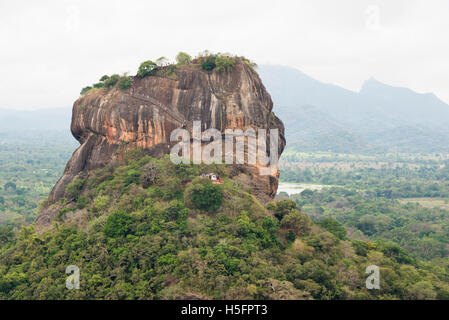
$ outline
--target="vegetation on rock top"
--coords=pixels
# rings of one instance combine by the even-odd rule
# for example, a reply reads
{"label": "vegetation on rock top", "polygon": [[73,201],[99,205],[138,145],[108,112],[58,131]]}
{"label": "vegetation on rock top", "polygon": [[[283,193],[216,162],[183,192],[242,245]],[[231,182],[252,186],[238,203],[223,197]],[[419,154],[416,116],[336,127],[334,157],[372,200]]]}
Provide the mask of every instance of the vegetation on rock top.
{"label": "vegetation on rock top", "polygon": [[[202,70],[207,71],[227,72],[232,70],[238,60],[239,60],[248,65],[249,67],[253,68],[257,65],[244,57],[239,57],[227,54],[218,53],[214,54],[206,50],[202,52],[194,59],[187,53],[180,51],[176,57],[176,63],[169,63],[167,58],[163,57],[158,58],[156,61],[148,60],[141,63],[138,69],[136,76],[142,78],[149,76],[165,76],[170,77],[175,76],[175,71],[176,67],[188,65],[196,65],[200,66]],[[105,75],[100,78],[99,82],[92,85],[84,87],[81,91],[82,96],[94,88],[106,88],[108,89],[113,87],[118,83],[119,90],[125,90],[131,87],[131,77],[127,76],[126,74],[121,76],[115,74],[111,76]]]}

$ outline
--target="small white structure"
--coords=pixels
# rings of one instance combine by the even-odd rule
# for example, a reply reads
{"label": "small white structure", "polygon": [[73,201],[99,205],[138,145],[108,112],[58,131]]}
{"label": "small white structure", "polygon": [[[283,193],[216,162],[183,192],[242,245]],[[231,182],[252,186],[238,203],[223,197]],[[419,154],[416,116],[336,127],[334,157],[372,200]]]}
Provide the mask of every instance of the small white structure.
{"label": "small white structure", "polygon": [[219,177],[216,173],[212,173],[204,174],[204,173],[200,176],[203,178],[208,178],[212,181],[219,181]]}

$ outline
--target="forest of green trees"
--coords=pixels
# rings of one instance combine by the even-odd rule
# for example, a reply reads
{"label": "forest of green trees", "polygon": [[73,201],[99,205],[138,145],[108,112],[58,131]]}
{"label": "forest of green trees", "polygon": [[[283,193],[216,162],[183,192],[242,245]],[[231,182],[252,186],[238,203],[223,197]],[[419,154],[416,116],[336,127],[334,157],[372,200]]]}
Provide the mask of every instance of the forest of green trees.
{"label": "forest of green trees", "polygon": [[61,132],[43,132],[15,133],[11,132],[0,134],[0,225],[7,225],[16,226],[31,223],[36,219],[39,202],[47,197],[51,189],[62,174],[66,163],[77,144],[68,131]]}
{"label": "forest of green trees", "polygon": [[[67,198],[56,204],[58,215],[54,227],[44,232],[37,230],[34,222],[51,189],[62,173],[65,163],[77,145],[69,133],[41,133],[22,137],[4,133],[0,138],[0,299],[165,299],[189,297],[220,299],[449,299],[449,264],[447,248],[449,243],[449,168],[439,155],[380,156],[324,154],[292,154],[287,151],[281,171],[281,181],[324,185],[322,190],[306,190],[300,194],[289,196],[281,194],[278,202],[264,206],[251,195],[251,191],[227,178],[228,166],[176,166],[167,159],[154,159],[132,151],[125,162],[100,169],[88,176],[80,175],[75,182],[67,186]],[[366,267],[374,264],[381,268],[381,291],[365,289]],[[70,264],[79,266],[81,274],[80,290],[67,290],[65,286],[66,269]],[[225,179],[225,184],[216,186],[198,177],[203,172],[216,172]]]}
{"label": "forest of green trees", "polygon": [[449,166],[444,163],[435,163],[427,164],[419,163],[415,166],[409,166],[405,164],[390,167],[384,166],[379,168],[355,167],[349,170],[342,170],[338,165],[328,168],[304,168],[300,169],[293,166],[287,167],[280,171],[284,181],[319,184],[326,186],[321,190],[306,190],[300,194],[290,196],[304,212],[317,222],[330,219],[345,227],[350,238],[368,241],[391,241],[405,249],[415,257],[431,261],[446,261],[448,256],[449,232],[449,188]]}
{"label": "forest of green trees", "polygon": [[[59,209],[59,215],[52,229],[41,232],[34,225],[22,226],[18,232],[2,227],[0,255],[0,299],[168,299],[188,297],[221,299],[449,299],[449,271],[447,261],[436,254],[428,258],[417,252],[409,252],[393,241],[362,239],[352,239],[337,220],[316,219],[314,212],[323,210],[315,208],[319,194],[307,192],[295,199],[302,211],[293,200],[284,200],[264,206],[253,197],[249,190],[227,178],[229,166],[198,166],[174,165],[168,158],[154,159],[136,152],[130,152],[122,165],[112,164],[96,171],[91,176],[81,176],[67,187],[68,198],[52,206]],[[365,268],[370,265],[379,265],[381,274],[381,290],[367,290]],[[80,267],[80,290],[67,290],[65,286],[65,270],[70,264]],[[216,172],[226,181],[221,185],[214,185],[207,179],[198,177],[205,172]],[[332,201],[354,201],[343,193]],[[327,199],[322,203],[333,203]]]}

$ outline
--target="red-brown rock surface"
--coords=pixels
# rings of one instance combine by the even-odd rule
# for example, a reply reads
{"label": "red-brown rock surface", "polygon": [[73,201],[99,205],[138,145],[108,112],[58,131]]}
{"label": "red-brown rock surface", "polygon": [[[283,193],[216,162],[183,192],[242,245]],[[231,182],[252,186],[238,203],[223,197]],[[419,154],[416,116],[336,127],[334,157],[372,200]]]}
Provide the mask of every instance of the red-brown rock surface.
{"label": "red-brown rock surface", "polygon": [[[66,186],[70,183],[82,172],[86,173],[120,157],[120,153],[135,147],[142,148],[152,155],[157,157],[170,152],[170,135],[173,130],[182,126],[183,122],[201,121],[204,130],[214,127],[224,133],[225,129],[240,128],[244,130],[251,128],[278,128],[280,136],[279,147],[279,157],[285,146],[283,123],[272,112],[273,103],[256,72],[239,59],[231,72],[204,72],[199,65],[191,65],[176,67],[175,74],[170,77],[150,76],[143,78],[134,77],[130,89],[123,91],[117,88],[93,90],[82,96],[74,103],[71,128],[73,135],[81,144],[67,164],[64,174],[55,186],[49,197],[49,205],[64,197]],[[277,176],[259,176],[257,168],[240,164],[235,170],[235,178],[252,187],[256,196],[264,202],[273,198],[277,190],[278,180]],[[40,214],[37,221],[38,225],[48,225],[54,218],[54,214],[45,208]]]}

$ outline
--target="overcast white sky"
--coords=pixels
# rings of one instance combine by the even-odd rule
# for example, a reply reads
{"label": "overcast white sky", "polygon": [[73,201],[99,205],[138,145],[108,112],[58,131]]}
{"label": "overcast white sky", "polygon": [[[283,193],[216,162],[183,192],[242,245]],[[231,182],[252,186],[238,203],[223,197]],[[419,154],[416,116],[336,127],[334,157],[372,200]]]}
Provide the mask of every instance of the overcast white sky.
{"label": "overcast white sky", "polygon": [[71,107],[81,88],[96,81],[104,74],[128,72],[135,73],[140,62],[162,56],[172,58],[181,50],[194,55],[205,49],[218,52],[229,52],[246,56],[259,64],[280,64],[295,67],[317,79],[358,91],[364,80],[372,76],[381,81],[391,85],[407,87],[419,92],[432,92],[449,103],[449,0],[361,0],[253,1],[235,0],[173,1],[168,0],[156,1],[109,0],[105,1],[9,1],[1,0],[0,5],[0,108],[32,109],[41,108]]}

